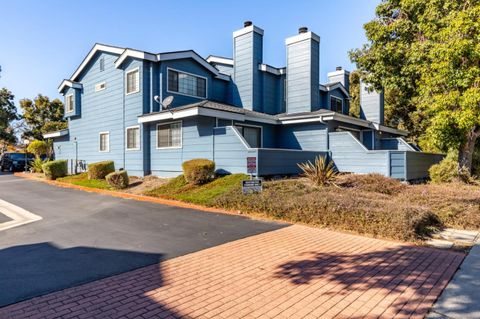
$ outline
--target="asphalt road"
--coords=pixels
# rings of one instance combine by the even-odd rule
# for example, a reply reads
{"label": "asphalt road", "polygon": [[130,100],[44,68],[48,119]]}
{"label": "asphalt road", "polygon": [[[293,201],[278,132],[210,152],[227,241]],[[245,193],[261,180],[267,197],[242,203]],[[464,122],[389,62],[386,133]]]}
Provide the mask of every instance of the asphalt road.
{"label": "asphalt road", "polygon": [[112,197],[75,190],[60,188],[40,182],[27,180],[3,173],[0,177],[0,198],[43,217],[42,220],[0,232],[0,307],[36,296],[117,274],[238,239],[287,226],[279,223],[256,221],[239,216],[218,214]]}

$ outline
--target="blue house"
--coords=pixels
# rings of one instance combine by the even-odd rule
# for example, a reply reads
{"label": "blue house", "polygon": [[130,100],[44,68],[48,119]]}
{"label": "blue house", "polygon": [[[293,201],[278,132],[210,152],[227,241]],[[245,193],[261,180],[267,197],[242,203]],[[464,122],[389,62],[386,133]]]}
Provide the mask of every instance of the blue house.
{"label": "blue house", "polygon": [[[207,158],[215,161],[218,173],[251,173],[261,176],[299,174],[298,164],[322,155],[329,156],[340,171],[358,173],[374,172],[404,180],[426,178],[428,167],[442,159],[439,155],[423,153],[405,141],[407,132],[383,125],[383,94],[369,91],[362,83],[361,90],[361,118],[349,117],[349,72],[339,67],[328,75],[328,83],[320,84],[319,63],[320,37],[306,28],[300,28],[298,34],[286,39],[286,66],[278,68],[263,63],[263,30],[247,21],[243,28],[233,33],[233,58],[214,56],[202,57],[192,50],[172,52],[154,53],[100,44],[95,45],[69,79],[65,79],[58,88],[65,98],[65,116],[68,120],[68,129],[47,134],[44,138],[53,138],[56,159],[83,160],[88,163],[112,159],[117,169],[123,168],[133,175],[175,176],[182,173],[181,163],[192,158]],[[166,109],[160,102],[170,95],[174,102]]]}

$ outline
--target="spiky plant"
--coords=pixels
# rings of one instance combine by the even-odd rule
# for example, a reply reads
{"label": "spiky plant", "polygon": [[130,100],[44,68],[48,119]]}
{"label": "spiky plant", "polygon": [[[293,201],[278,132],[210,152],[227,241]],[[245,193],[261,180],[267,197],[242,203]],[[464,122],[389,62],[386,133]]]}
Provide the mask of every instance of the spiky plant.
{"label": "spiky plant", "polygon": [[297,164],[302,171],[304,176],[311,180],[315,185],[319,186],[334,185],[334,181],[338,173],[334,165],[333,161],[331,161],[325,156],[318,156],[313,163],[309,161],[305,163]]}
{"label": "spiky plant", "polygon": [[29,164],[32,171],[36,173],[42,173],[43,171],[42,165],[46,163],[48,160],[43,161],[41,158],[37,157],[34,161]]}

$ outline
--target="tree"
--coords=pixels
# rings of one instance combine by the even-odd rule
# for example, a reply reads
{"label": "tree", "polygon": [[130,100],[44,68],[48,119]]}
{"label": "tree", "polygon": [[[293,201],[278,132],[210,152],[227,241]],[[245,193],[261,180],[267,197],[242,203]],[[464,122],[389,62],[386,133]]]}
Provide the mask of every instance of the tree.
{"label": "tree", "polygon": [[376,18],[364,26],[369,43],[358,49],[351,51],[350,56],[365,76],[365,81],[377,89],[384,88],[386,93],[387,111],[390,121],[404,128],[411,130],[414,136],[431,149],[446,151],[451,148],[459,151],[458,159],[461,169],[472,170],[472,156],[477,138],[480,134],[480,39],[478,35],[480,31],[480,0],[426,0],[422,1],[410,0],[383,0],[376,10]]}
{"label": "tree", "polygon": [[16,142],[16,139],[13,127],[11,126],[13,121],[18,120],[19,118],[13,99],[14,99],[14,95],[10,91],[3,87],[0,91],[0,141],[5,149],[8,144],[12,144]]}
{"label": "tree", "polygon": [[63,104],[58,98],[52,101],[46,96],[40,94],[32,100],[28,99],[24,99],[20,100],[20,105],[23,110],[23,117],[28,127],[24,134],[27,137],[32,137],[39,140],[43,140],[43,133],[45,133],[45,128],[52,128],[53,125],[60,125],[57,123],[66,123],[63,117],[64,115],[64,109]]}
{"label": "tree", "polygon": [[359,118],[360,116],[360,83],[361,75],[359,71],[355,70],[350,73],[349,79],[350,83],[349,90],[350,98],[350,102],[349,115]]}
{"label": "tree", "polygon": [[28,145],[27,150],[29,152],[35,155],[36,158],[40,158],[40,156],[48,153],[48,146],[46,142],[44,141],[38,140],[34,140]]}

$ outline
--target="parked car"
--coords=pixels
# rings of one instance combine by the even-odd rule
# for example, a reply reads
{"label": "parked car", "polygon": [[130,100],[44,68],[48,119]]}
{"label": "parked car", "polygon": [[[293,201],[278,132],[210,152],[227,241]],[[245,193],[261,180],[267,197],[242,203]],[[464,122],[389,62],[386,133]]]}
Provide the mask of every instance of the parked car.
{"label": "parked car", "polygon": [[0,158],[0,171],[5,171],[6,170],[12,172],[25,170],[25,160],[27,156],[27,163],[30,164],[34,159],[34,155],[29,153],[25,154],[26,153],[9,152],[5,152]]}

